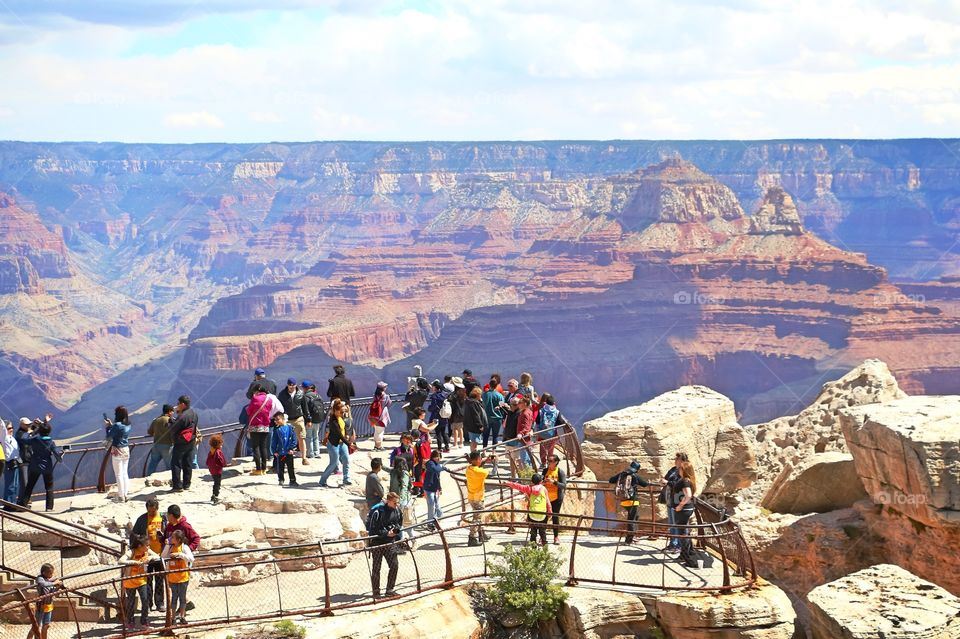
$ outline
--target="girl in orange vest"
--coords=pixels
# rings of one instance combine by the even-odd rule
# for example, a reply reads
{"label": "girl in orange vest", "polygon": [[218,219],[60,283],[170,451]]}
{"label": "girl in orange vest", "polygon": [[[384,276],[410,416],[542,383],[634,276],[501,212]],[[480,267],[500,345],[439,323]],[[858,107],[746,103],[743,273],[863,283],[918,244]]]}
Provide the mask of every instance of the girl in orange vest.
{"label": "girl in orange vest", "polygon": [[171,537],[169,544],[165,546],[162,554],[165,564],[165,570],[168,571],[167,578],[171,593],[171,600],[170,607],[174,615],[174,623],[186,624],[185,616],[187,600],[186,595],[190,577],[189,569],[194,561],[194,557],[190,548],[186,543],[186,538],[181,530],[176,530]]}
{"label": "girl in orange vest", "polygon": [[[124,619],[128,630],[138,630],[142,627],[148,626],[148,615],[150,608],[150,588],[148,584],[147,568],[149,563],[159,559],[158,555],[150,548],[145,537],[141,535],[133,535],[130,544],[130,555],[119,562],[123,567],[123,584],[125,601],[124,610]],[[138,596],[141,606],[139,625],[135,622],[135,616]]]}

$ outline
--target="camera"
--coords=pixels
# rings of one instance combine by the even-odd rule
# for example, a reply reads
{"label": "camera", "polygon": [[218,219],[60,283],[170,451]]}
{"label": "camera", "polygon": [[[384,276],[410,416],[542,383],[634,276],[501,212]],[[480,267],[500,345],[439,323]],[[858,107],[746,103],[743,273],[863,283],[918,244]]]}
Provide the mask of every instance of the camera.
{"label": "camera", "polygon": [[71,444],[65,444],[60,447],[62,451],[67,451],[71,450],[72,446]]}

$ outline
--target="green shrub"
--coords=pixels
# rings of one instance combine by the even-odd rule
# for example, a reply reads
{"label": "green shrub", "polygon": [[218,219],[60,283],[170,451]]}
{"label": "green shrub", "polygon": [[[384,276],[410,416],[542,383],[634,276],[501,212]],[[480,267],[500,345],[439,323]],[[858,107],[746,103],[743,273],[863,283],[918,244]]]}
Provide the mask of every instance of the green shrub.
{"label": "green shrub", "polygon": [[503,612],[513,612],[522,617],[525,626],[531,627],[542,621],[556,618],[567,595],[560,585],[551,582],[559,576],[561,561],[546,548],[531,544],[517,549],[509,545],[495,560],[488,562],[489,574],[498,581],[489,590],[489,601]]}
{"label": "green shrub", "polygon": [[306,628],[297,624],[290,620],[284,619],[274,624],[275,636],[290,639],[302,639],[306,634]]}

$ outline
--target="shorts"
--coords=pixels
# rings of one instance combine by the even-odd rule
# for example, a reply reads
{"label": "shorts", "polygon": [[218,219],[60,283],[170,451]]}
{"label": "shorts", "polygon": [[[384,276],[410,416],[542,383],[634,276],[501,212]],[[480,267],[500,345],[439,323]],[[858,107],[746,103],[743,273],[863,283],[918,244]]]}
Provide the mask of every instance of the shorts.
{"label": "shorts", "polygon": [[53,611],[43,612],[41,607],[37,612],[37,621],[38,625],[42,626],[46,625],[50,625],[52,622]]}
{"label": "shorts", "polygon": [[306,432],[305,427],[305,419],[301,416],[289,422],[291,426],[295,432],[299,437],[304,437]]}
{"label": "shorts", "polygon": [[464,426],[463,422],[455,422],[450,424],[451,432],[454,433],[458,433],[462,435]]}
{"label": "shorts", "polygon": [[466,432],[466,439],[468,443],[482,443],[482,434],[480,433]]}

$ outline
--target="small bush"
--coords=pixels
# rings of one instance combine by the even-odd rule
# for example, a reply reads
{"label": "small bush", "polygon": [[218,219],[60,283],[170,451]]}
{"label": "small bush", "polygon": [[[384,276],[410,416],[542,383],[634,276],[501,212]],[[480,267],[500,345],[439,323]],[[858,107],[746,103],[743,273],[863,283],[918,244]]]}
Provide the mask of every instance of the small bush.
{"label": "small bush", "polygon": [[303,639],[306,634],[306,628],[297,624],[290,620],[286,619],[274,624],[275,636],[290,639]]}
{"label": "small bush", "polygon": [[558,577],[561,561],[546,548],[531,544],[517,549],[508,545],[502,554],[493,561],[488,562],[489,574],[498,581],[490,588],[489,601],[503,612],[514,612],[522,618],[525,626],[531,627],[556,617],[568,595],[559,585],[551,582]]}

